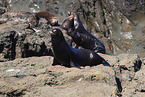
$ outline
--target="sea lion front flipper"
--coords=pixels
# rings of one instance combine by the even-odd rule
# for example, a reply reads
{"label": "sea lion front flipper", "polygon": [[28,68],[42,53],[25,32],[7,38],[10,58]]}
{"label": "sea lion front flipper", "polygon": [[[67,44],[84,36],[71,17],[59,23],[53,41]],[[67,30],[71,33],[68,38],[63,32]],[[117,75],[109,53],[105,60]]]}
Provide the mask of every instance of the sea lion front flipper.
{"label": "sea lion front flipper", "polygon": [[111,67],[111,66],[106,60],[102,60],[104,61],[102,62],[104,66],[108,66]]}
{"label": "sea lion front flipper", "polygon": [[61,64],[56,60],[55,56],[53,62],[52,66],[59,65]]}
{"label": "sea lion front flipper", "polygon": [[76,61],[70,60],[70,66],[72,67],[76,67],[80,69],[81,69],[80,65],[78,65],[78,63]]}

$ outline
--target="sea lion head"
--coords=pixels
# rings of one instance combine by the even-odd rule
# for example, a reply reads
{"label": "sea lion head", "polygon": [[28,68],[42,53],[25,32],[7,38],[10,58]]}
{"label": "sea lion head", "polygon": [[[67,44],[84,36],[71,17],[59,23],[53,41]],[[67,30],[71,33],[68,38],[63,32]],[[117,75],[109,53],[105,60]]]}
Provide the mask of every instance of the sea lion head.
{"label": "sea lion head", "polygon": [[61,28],[65,29],[66,30],[69,32],[70,29],[73,30],[71,29],[75,30],[79,29],[79,28],[82,24],[81,20],[80,19],[78,14],[77,13],[73,13],[71,14],[70,12],[70,16],[65,19],[61,26]]}
{"label": "sea lion head", "polygon": [[71,15],[65,19],[61,26],[61,28],[66,29],[64,30],[69,30],[69,29],[74,27],[74,15]]}
{"label": "sea lion head", "polygon": [[57,17],[52,17],[50,24],[53,26],[59,26]]}
{"label": "sea lion head", "polygon": [[54,28],[54,30],[53,28],[51,32],[50,30],[50,33],[52,37],[58,37],[59,38],[63,37],[62,31],[60,29],[56,28]]}

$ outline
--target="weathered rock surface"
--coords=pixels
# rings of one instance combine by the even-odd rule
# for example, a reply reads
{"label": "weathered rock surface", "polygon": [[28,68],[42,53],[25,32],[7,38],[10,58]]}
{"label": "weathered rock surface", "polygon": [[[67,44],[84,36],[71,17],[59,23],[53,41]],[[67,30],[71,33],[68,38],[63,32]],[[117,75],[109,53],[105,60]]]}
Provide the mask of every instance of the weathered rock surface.
{"label": "weathered rock surface", "polygon": [[[62,66],[56,65],[57,66],[52,66],[53,61],[53,57],[49,56],[38,57],[24,58],[18,58],[12,61],[5,62],[1,62],[0,65],[1,70],[0,71],[0,92],[1,96],[22,96],[27,97],[31,96],[56,97],[60,96],[61,97],[72,97],[77,96],[81,97],[88,96],[94,97],[111,96],[115,97],[115,95],[131,96],[136,95],[143,95],[144,91],[145,91],[144,80],[145,77],[144,72],[144,65],[145,63],[142,64],[141,69],[140,69],[136,72],[134,72],[134,66],[135,60],[139,60],[139,59],[138,55],[134,54],[123,54],[116,56],[112,56],[100,54],[102,56],[113,66],[109,67],[101,65],[95,66],[90,68],[89,66],[85,67],[81,69],[75,68],[67,68]],[[121,89],[116,86],[122,86],[122,91]],[[117,82],[119,79],[120,83],[118,85]],[[142,62],[144,62],[143,59]],[[120,89],[121,91],[118,90]]]}
{"label": "weathered rock surface", "polygon": [[[1,55],[1,59],[4,58],[10,60],[14,60],[12,59],[23,57],[23,58],[28,57],[35,56],[48,55],[50,54],[50,50],[51,46],[49,32],[47,22],[43,19],[39,22],[43,21],[43,24],[34,30],[32,29],[28,29],[29,25],[30,22],[28,21],[29,19],[32,15],[30,14],[28,15],[24,13],[12,13],[10,14],[8,13],[2,16],[5,17],[5,15],[8,15],[9,19],[6,23],[2,24],[1,23],[0,30],[0,45],[1,45],[0,49]],[[2,59],[1,61],[3,61]]]}

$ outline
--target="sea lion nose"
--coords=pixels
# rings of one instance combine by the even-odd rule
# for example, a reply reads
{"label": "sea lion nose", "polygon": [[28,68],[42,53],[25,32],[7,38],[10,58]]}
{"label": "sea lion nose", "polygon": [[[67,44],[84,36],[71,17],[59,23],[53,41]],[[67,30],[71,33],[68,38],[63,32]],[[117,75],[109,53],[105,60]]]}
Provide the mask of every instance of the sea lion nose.
{"label": "sea lion nose", "polygon": [[51,31],[48,32],[50,35],[54,33]]}
{"label": "sea lion nose", "polygon": [[56,29],[52,29],[52,32],[56,32]]}

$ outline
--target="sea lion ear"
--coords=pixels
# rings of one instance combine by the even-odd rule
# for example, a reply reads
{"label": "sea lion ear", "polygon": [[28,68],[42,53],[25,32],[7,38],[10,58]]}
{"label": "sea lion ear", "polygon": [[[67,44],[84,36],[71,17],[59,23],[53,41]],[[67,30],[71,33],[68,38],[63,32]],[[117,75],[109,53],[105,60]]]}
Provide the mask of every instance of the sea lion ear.
{"label": "sea lion ear", "polygon": [[72,15],[70,14],[72,13],[68,11],[68,16]]}
{"label": "sea lion ear", "polygon": [[70,16],[74,14],[73,12],[69,12],[68,10],[68,16]]}

